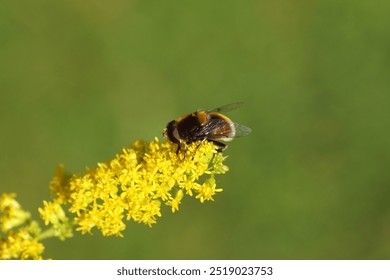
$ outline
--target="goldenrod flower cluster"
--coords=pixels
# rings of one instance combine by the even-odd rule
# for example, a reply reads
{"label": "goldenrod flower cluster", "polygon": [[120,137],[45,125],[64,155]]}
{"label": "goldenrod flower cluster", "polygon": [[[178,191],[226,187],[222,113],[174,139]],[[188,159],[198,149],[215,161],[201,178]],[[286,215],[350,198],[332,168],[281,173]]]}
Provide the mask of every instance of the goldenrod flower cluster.
{"label": "goldenrod flower cluster", "polygon": [[0,259],[6,260],[7,259],[41,259],[41,255],[45,247],[39,242],[39,235],[41,230],[37,222],[30,221],[30,213],[22,209],[21,205],[15,200],[16,194],[3,194],[0,198],[0,227],[1,231],[0,240]]}
{"label": "goldenrod flower cluster", "polygon": [[114,235],[122,236],[122,232],[126,227],[125,220],[130,220],[152,226],[161,215],[161,206],[164,204],[170,207],[173,212],[177,211],[184,195],[194,196],[202,202],[213,199],[214,195],[223,190],[216,187],[214,175],[227,172],[228,168],[223,163],[224,158],[222,154],[217,152],[217,147],[212,143],[207,141],[195,143],[186,146],[185,150],[176,152],[177,146],[167,141],[162,144],[157,138],[149,143],[142,141],[135,141],[130,148],[124,148],[113,160],[103,163],[99,163],[95,169],[89,169],[82,175],[66,176],[63,167],[59,168],[51,184],[51,189],[57,198],[52,202],[45,202],[44,207],[40,209],[40,214],[47,224],[57,225],[59,236],[65,237],[64,227],[58,226],[59,221],[62,226],[68,222],[62,212],[62,205],[68,205],[70,212],[75,214],[74,220],[77,225],[77,229],[83,233],[90,233],[93,228],[100,230],[104,236]]}
{"label": "goldenrod flower cluster", "polygon": [[50,184],[51,191],[55,196],[52,201],[43,201],[43,207],[38,209],[41,217],[48,228],[43,231],[36,221],[31,220],[30,213],[23,210],[19,203],[15,200],[16,194],[3,194],[0,198],[0,259],[41,259],[44,247],[40,242],[43,238],[56,237],[62,240],[73,236],[73,226],[83,233],[91,233],[94,227],[100,230],[104,236],[114,235],[123,236],[122,232],[126,227],[125,221],[130,220],[150,226],[156,223],[157,217],[161,217],[161,205],[167,205],[174,212],[178,211],[184,195],[193,196],[202,202],[214,199],[215,194],[223,190],[216,187],[215,175],[224,173],[228,171],[228,167],[223,164],[225,158],[222,154],[217,152],[217,147],[212,142],[204,141],[186,145],[184,149],[177,151],[177,146],[168,141],[162,143],[156,138],[153,142],[135,141],[130,148],[125,148],[112,160],[108,162],[98,163],[95,169],[87,169],[84,174],[67,175],[62,165],[58,167],[55,175]]}

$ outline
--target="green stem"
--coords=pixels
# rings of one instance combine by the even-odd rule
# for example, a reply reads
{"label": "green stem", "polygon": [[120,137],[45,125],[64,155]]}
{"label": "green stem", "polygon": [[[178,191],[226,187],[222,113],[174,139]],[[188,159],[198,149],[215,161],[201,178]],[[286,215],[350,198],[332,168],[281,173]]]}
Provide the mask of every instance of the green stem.
{"label": "green stem", "polygon": [[42,240],[48,238],[55,237],[55,230],[52,228],[50,228],[42,232],[37,236],[37,240]]}

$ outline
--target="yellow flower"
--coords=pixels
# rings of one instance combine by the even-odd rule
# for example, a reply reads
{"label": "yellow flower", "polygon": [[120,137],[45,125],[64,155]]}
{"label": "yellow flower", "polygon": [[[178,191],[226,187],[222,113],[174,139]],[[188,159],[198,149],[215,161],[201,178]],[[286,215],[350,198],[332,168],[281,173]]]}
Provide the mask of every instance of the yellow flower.
{"label": "yellow flower", "polygon": [[30,217],[30,213],[22,209],[19,203],[15,200],[16,194],[3,194],[0,198],[0,213],[2,213],[0,219],[1,231],[5,232],[26,222]]}
{"label": "yellow flower", "polygon": [[172,210],[173,213],[179,210],[179,204],[180,204],[182,199],[184,195],[183,190],[182,191],[181,189],[177,191],[175,198],[168,202],[167,201],[167,205],[171,206]]}
{"label": "yellow flower", "polygon": [[[38,235],[40,234],[41,230],[37,222],[30,221],[30,213],[22,209],[20,205],[15,199],[16,195],[14,194],[3,194],[0,198],[0,216],[1,230],[3,234],[0,235],[0,259],[42,259],[41,254],[43,253],[44,247],[38,240]],[[21,226],[26,223],[28,225]]]}
{"label": "yellow flower", "polygon": [[216,187],[216,183],[214,177],[209,177],[211,178],[206,179],[204,183],[200,186],[198,190],[198,194],[195,198],[199,198],[202,203],[207,200],[214,200],[213,197],[217,192],[222,192],[222,189],[217,189]]}
{"label": "yellow flower", "polygon": [[0,239],[0,259],[42,259],[41,255],[44,251],[44,247],[33,234],[31,234],[29,227],[25,227],[18,229],[15,233],[14,231],[10,231],[6,239]]}
{"label": "yellow flower", "polygon": [[51,202],[43,201],[45,207],[37,209],[39,212],[46,225],[52,224],[52,226],[49,230],[39,237],[42,239],[51,236],[57,237],[62,240],[73,236],[72,229],[72,225],[70,221],[66,215],[60,203],[60,198]]}
{"label": "yellow flower", "polygon": [[[157,138],[149,143],[142,141],[135,141],[130,148],[124,148],[115,158],[108,162],[98,163],[95,169],[87,169],[84,174],[67,175],[63,166],[59,166],[50,184],[50,188],[55,197],[52,201],[43,201],[43,207],[38,209],[39,213],[45,224],[48,228],[43,231],[37,222],[32,220],[29,212],[23,210],[15,198],[16,194],[4,194],[0,196],[0,259],[42,259],[44,247],[39,240],[50,237],[57,237],[62,240],[73,236],[73,226],[84,234],[92,232],[95,227],[105,236],[114,235],[121,236],[126,227],[125,220],[131,220],[151,226],[157,222],[157,218],[162,216],[161,209],[162,205],[170,206],[172,212],[178,211],[184,195],[194,196],[202,203],[207,200],[214,200],[214,196],[223,189],[216,187],[215,175],[224,173],[228,171],[228,167],[223,164],[225,158],[222,154],[217,152],[218,147],[208,141],[193,143],[185,146],[185,150],[177,152],[177,146],[168,141],[161,143]],[[68,218],[67,213],[74,215]]]}
{"label": "yellow flower", "polygon": [[[168,141],[161,143],[157,138],[149,143],[142,141],[135,141],[130,148],[124,148],[113,160],[103,163],[99,163],[95,169],[88,169],[85,174],[81,175],[66,176],[63,167],[59,167],[51,184],[52,191],[58,198],[56,203],[68,203],[70,212],[76,215],[75,221],[78,225],[77,229],[83,233],[90,233],[94,226],[101,231],[104,236],[113,235],[122,236],[122,232],[126,227],[124,220],[132,220],[150,226],[157,222],[157,217],[161,217],[161,205],[165,204],[171,207],[172,212],[178,211],[180,202],[185,194],[192,196],[194,194],[202,203],[206,200],[213,200],[214,195],[223,189],[216,189],[215,174],[225,173],[228,169],[223,163],[224,157],[216,151],[217,147],[213,143],[206,141],[186,145],[185,152],[176,153],[177,146]],[[58,213],[54,208],[45,202],[44,210],[39,210],[46,223],[57,217]],[[49,213],[57,213],[54,217]]]}
{"label": "yellow flower", "polygon": [[69,199],[70,193],[68,188],[66,188],[70,175],[65,174],[65,170],[63,165],[59,165],[56,170],[55,175],[50,183],[50,191],[56,195],[58,200],[63,203],[67,201]]}

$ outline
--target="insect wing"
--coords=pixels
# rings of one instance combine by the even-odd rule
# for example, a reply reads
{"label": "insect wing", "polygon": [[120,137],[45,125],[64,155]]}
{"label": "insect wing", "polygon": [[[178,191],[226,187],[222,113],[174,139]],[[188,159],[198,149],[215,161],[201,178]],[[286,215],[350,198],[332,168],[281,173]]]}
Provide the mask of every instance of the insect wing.
{"label": "insect wing", "polygon": [[236,123],[233,123],[235,128],[235,134],[234,138],[238,137],[242,137],[247,135],[251,133],[252,129],[244,125]]}
{"label": "insect wing", "polygon": [[212,110],[208,110],[208,112],[215,112],[222,113],[231,111],[241,107],[243,104],[243,102],[235,102],[237,103],[232,103],[224,105],[220,107],[216,108]]}
{"label": "insect wing", "polygon": [[211,140],[215,140],[228,138],[232,138],[232,133],[235,129],[230,126],[234,123],[228,122],[224,119],[220,118],[211,118],[205,125],[201,126],[197,132],[197,136],[202,139],[206,138]]}
{"label": "insect wing", "polygon": [[237,137],[242,137],[247,135],[252,131],[249,127],[233,122],[229,122],[223,119],[214,118],[209,121],[206,125],[201,127],[198,132],[198,136],[201,138],[206,138],[214,140],[230,141]]}

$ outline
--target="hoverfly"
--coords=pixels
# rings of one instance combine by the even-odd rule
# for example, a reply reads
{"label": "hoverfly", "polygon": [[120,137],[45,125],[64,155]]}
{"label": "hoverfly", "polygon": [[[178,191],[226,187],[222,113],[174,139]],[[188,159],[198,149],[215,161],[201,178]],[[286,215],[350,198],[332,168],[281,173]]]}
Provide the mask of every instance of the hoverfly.
{"label": "hoverfly", "polygon": [[248,135],[252,131],[249,127],[236,123],[222,113],[231,111],[242,106],[243,102],[238,102],[225,105],[215,109],[207,111],[199,110],[181,117],[179,119],[170,121],[167,125],[164,131],[164,135],[172,142],[178,144],[177,154],[184,144],[190,144],[197,141],[210,141],[214,143],[219,147],[217,151],[222,152],[228,145],[219,141],[227,142],[233,140],[234,138]]}

